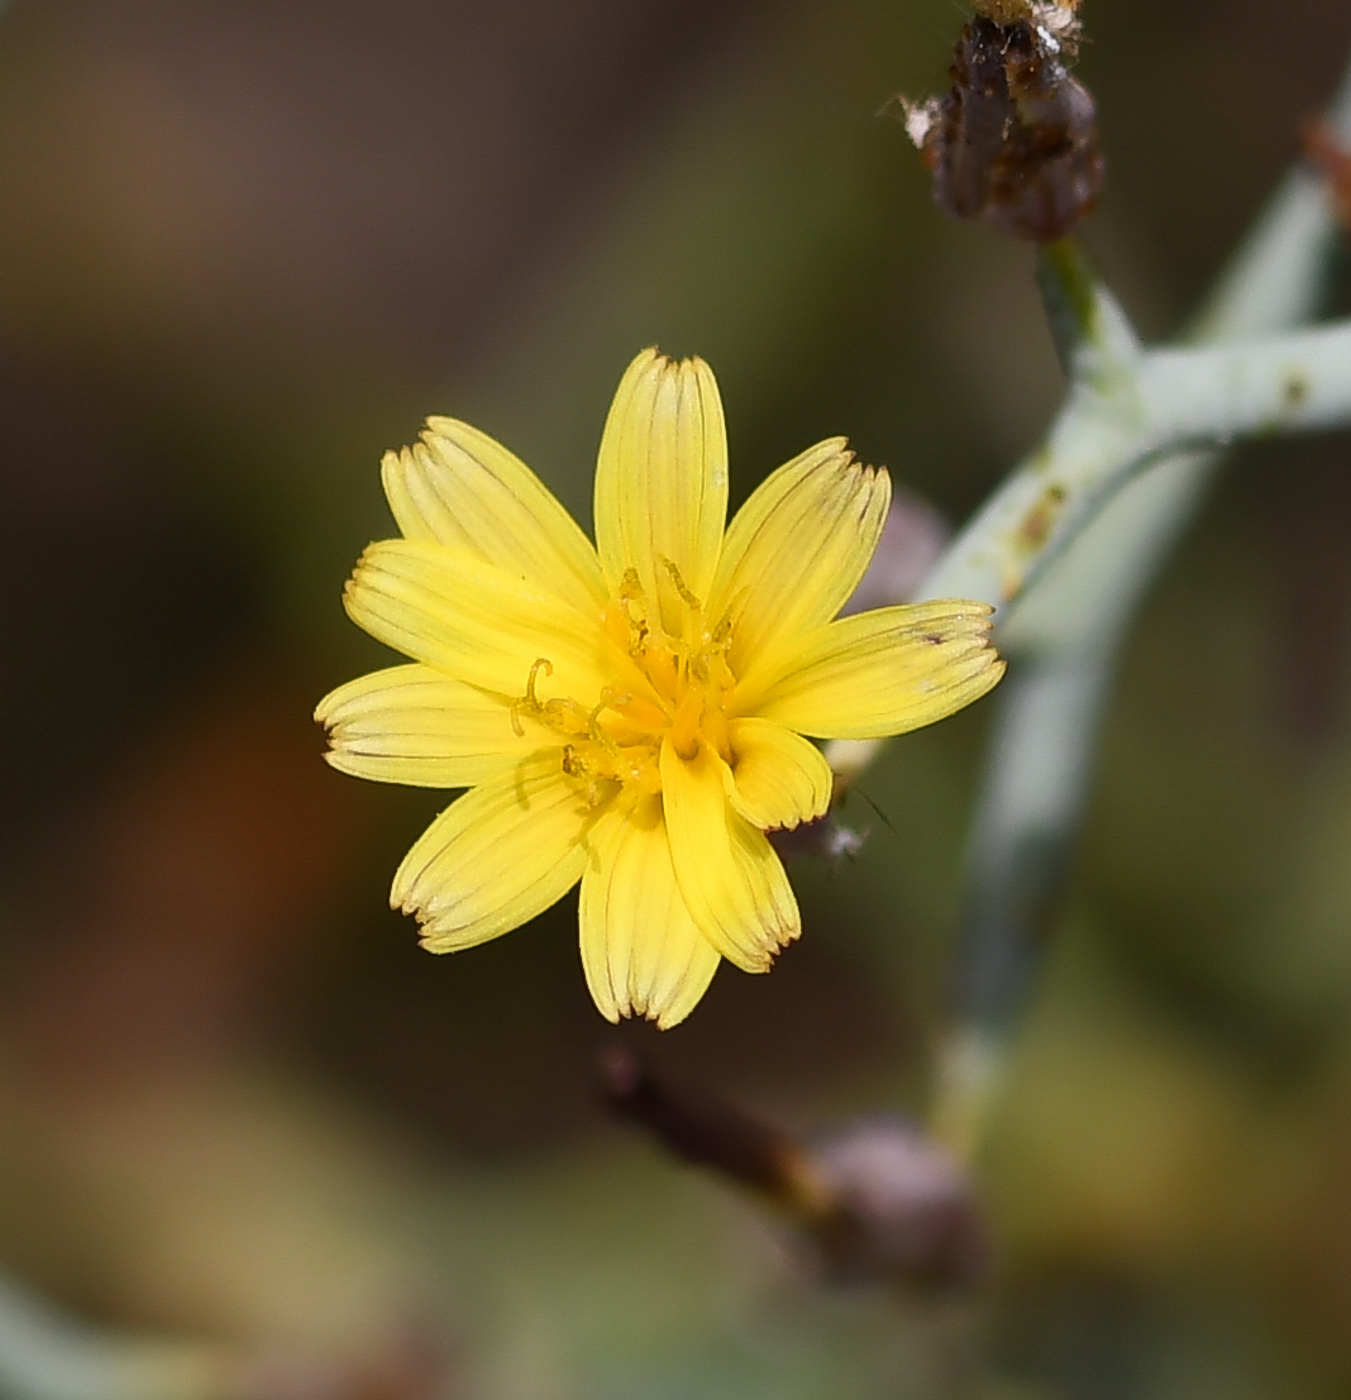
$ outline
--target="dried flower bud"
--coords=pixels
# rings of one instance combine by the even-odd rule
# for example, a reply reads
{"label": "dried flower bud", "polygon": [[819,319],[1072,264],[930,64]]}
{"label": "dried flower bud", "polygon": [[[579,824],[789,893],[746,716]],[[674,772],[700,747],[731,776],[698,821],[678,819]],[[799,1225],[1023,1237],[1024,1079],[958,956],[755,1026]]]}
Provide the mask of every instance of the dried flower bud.
{"label": "dried flower bud", "polygon": [[1068,73],[1077,53],[1080,25],[1074,6],[1046,0],[982,0],[979,15],[965,26],[954,51],[951,93],[935,105],[903,102],[907,131],[935,173],[935,197],[941,208],[958,218],[983,221],[1015,236],[1044,244],[1065,237],[1094,207],[1102,186],[1103,165],[1097,139],[1095,104],[1088,90]]}
{"label": "dried flower bud", "polygon": [[967,1175],[948,1153],[917,1130],[895,1120],[864,1120],[812,1146],[705,1093],[673,1090],[630,1053],[615,1048],[601,1063],[610,1107],[630,1121],[645,1127],[678,1157],[713,1168],[774,1202],[812,1243],[824,1267],[841,1278],[873,1278],[907,1286],[948,1287],[973,1285],[988,1271],[991,1253],[983,1218]]}
{"label": "dried flower bud", "polygon": [[991,1246],[970,1179],[954,1157],[915,1128],[896,1119],[873,1119],[853,1124],[813,1152],[812,1162],[837,1203],[833,1220],[824,1230],[833,1267],[842,1274],[880,1275],[915,1283],[943,1286],[974,1284],[984,1276],[991,1262]]}

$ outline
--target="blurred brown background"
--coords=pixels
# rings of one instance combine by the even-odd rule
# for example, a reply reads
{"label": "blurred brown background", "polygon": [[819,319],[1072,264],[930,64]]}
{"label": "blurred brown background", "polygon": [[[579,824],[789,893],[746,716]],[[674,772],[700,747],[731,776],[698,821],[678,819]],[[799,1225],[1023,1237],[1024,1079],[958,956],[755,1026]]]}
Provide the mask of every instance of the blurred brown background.
{"label": "blurred brown background", "polygon": [[[389,532],[376,464],[434,411],[469,419],[522,454],[584,520],[595,447],[613,384],[642,345],[709,358],[727,400],[737,495],[807,443],[835,432],[959,520],[1037,436],[1060,388],[1025,249],[941,220],[886,98],[940,90],[962,12],[944,0],[626,1],[14,0],[0,15],[0,520],[5,534],[0,855],[0,1265],[82,1316],[134,1331],[310,1359],[251,1379],[261,1395],[557,1397],[841,1397],[946,1393],[952,1319],[874,1296],[819,1291],[758,1211],[608,1125],[594,1098],[593,1056],[610,1034],[585,997],[569,902],[499,944],[435,960],[384,903],[390,872],[438,797],[366,786],[326,770],[309,713],[319,694],[382,658],[342,617],[339,589],[361,546]],[[1007,1254],[989,1337],[990,1393],[1097,1397],[1339,1395],[1351,1381],[1351,777],[1345,665],[1351,581],[1347,439],[1243,453],[1154,594],[1120,679],[1082,859],[990,1153],[987,1184]],[[871,834],[857,861],[798,863],[808,933],[768,979],[723,972],[692,1021],[671,1035],[625,1028],[662,1065],[798,1125],[921,1103],[928,1038],[944,1004],[964,827],[989,714],[977,711],[896,744],[847,818]],[[1098,96],[1110,184],[1085,240],[1147,335],[1174,331],[1291,159],[1351,48],[1344,0],[1089,0],[1082,76]]]}

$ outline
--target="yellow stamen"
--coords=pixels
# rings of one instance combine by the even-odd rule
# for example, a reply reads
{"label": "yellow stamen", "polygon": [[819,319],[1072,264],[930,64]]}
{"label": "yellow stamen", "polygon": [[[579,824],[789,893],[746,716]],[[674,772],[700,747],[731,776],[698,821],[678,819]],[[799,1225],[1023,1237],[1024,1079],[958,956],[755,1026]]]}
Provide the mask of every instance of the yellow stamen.
{"label": "yellow stamen", "polygon": [[529,674],[525,696],[511,705],[508,716],[514,732],[518,737],[524,737],[525,731],[519,716],[523,711],[536,715],[541,714],[544,708],[540,704],[536,695],[537,677],[542,669],[546,675],[552,675],[553,669],[552,663],[546,658],[540,657],[533,663]]}
{"label": "yellow stamen", "polygon": [[553,669],[552,663],[546,658],[540,657],[532,665],[527,684],[526,701],[537,709],[539,703],[536,697],[535,690],[539,673],[542,669],[546,675],[552,675]]}

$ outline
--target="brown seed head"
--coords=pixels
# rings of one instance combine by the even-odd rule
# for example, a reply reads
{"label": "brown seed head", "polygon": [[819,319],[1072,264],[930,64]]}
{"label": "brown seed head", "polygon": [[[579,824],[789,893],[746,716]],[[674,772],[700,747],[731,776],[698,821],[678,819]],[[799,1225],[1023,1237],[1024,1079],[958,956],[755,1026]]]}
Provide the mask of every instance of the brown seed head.
{"label": "brown seed head", "polygon": [[1092,94],[1068,72],[1076,54],[1078,23],[1073,9],[1044,0],[983,0],[982,9],[1006,14],[1027,11],[1007,24],[981,14],[965,26],[954,51],[953,87],[936,108],[906,104],[907,125],[935,176],[935,200],[954,217],[983,221],[1017,237],[1045,244],[1066,237],[1094,206],[1102,185],[1103,165],[1097,141],[1096,116]]}

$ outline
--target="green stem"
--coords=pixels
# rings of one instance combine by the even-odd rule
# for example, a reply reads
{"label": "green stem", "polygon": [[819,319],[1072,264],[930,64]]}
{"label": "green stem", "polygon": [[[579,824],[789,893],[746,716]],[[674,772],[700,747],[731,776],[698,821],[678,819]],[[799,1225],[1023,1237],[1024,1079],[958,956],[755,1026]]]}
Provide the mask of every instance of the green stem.
{"label": "green stem", "polygon": [[[998,695],[995,728],[970,844],[957,1016],[937,1059],[934,1128],[967,1156],[977,1148],[986,1103],[998,1087],[1007,1039],[1035,964],[1035,941],[1067,865],[1091,777],[1094,743],[1120,649],[1141,599],[1195,510],[1223,456],[1219,450],[1166,452],[1161,445],[1171,435],[1182,441],[1215,440],[1263,429],[1263,418],[1305,408],[1308,386],[1298,376],[1281,380],[1286,351],[1307,349],[1340,395],[1351,372],[1344,326],[1238,347],[1232,342],[1270,335],[1311,319],[1322,299],[1328,256],[1337,234],[1325,188],[1313,172],[1299,167],[1287,178],[1218,285],[1187,340],[1194,346],[1229,344],[1220,353],[1160,350],[1142,358],[1140,438],[1121,433],[1116,494],[1104,493],[1105,508],[1084,515],[1051,552],[1024,572],[1017,607],[1001,618],[1001,644],[1014,663]],[[1075,306],[1084,341],[1092,341],[1081,261],[1054,247],[1043,258],[1042,278],[1052,325],[1066,326],[1065,305]],[[963,563],[998,541],[967,531],[925,583],[926,597],[963,578]],[[1091,404],[1076,384],[1047,445],[1022,471],[1044,469],[1044,455],[1065,438],[1065,420]],[[1351,72],[1329,115],[1333,130],[1351,142]],[[1262,366],[1268,398],[1258,411],[1237,380]],[[855,769],[872,755],[855,745],[835,756]],[[1152,407],[1152,452],[1128,464],[1147,432]],[[1173,371],[1210,380],[1205,384],[1168,383]],[[1080,343],[1061,352],[1080,375]]]}

